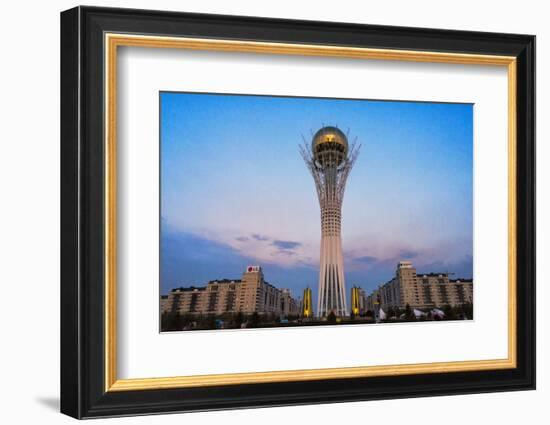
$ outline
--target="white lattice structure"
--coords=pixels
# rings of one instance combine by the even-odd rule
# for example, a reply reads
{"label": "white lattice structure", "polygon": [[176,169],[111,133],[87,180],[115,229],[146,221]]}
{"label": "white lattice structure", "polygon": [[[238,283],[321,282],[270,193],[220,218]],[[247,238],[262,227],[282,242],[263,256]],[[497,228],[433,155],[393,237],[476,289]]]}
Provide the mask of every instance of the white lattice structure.
{"label": "white lattice structure", "polygon": [[341,213],[346,181],[359,152],[359,147],[356,148],[355,143],[349,146],[347,136],[336,127],[326,126],[317,131],[313,137],[311,147],[306,143],[300,147],[301,153],[314,179],[317,191],[321,212],[321,235],[319,286],[317,313],[318,317],[324,317],[332,312],[337,316],[347,316],[346,296],[341,235]]}

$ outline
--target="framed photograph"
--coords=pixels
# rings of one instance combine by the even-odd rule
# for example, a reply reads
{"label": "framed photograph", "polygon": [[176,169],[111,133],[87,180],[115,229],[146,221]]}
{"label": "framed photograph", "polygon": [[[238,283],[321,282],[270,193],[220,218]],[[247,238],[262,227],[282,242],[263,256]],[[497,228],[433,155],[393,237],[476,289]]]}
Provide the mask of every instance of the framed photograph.
{"label": "framed photograph", "polygon": [[535,40],[533,36],[120,9],[78,7],[61,13],[61,247],[61,412],[80,418],[535,389]]}

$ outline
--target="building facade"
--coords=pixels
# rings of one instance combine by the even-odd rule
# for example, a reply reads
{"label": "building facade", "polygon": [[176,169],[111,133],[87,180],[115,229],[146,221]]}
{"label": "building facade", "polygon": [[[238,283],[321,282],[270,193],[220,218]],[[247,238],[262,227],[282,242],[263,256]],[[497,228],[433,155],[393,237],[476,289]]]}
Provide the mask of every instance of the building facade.
{"label": "building facade", "polygon": [[448,305],[455,306],[473,303],[473,279],[449,279],[449,273],[436,273],[418,274],[410,261],[401,261],[397,264],[395,277],[388,282],[382,285],[367,298],[367,308],[373,311],[377,301],[384,310],[390,307],[403,309],[408,304],[411,308],[426,309]]}
{"label": "building facade", "polygon": [[321,239],[319,285],[317,311],[318,317],[324,317],[331,313],[337,316],[345,316],[347,312],[341,234],[341,224],[342,206],[346,182],[348,176],[358,155],[358,151],[353,144],[350,148],[346,135],[336,127],[326,126],[317,131],[313,137],[311,147],[307,144],[301,147],[302,156],[314,180],[321,211]]}
{"label": "building facade", "polygon": [[308,287],[304,289],[303,293],[303,297],[301,305],[301,316],[304,318],[308,319],[312,318],[314,313],[313,311],[312,296],[312,292],[311,288]]}
{"label": "building facade", "polygon": [[240,280],[232,280],[226,279],[210,281],[203,287],[190,287],[173,289],[167,296],[161,296],[161,312],[188,314],[212,314],[219,315],[227,313],[236,313],[251,314],[255,312],[261,314],[272,314],[284,316],[298,315],[300,311],[299,302],[294,299],[288,289],[279,289],[265,281],[261,267],[257,266],[248,266]]}
{"label": "building facade", "polygon": [[366,292],[360,287],[355,286],[351,288],[351,307],[350,312],[355,316],[363,315],[367,310],[367,303],[366,305],[367,297]]}
{"label": "building facade", "polygon": [[371,294],[366,297],[366,307],[365,307],[367,311],[375,312],[378,307],[379,309],[380,303],[380,293],[379,289],[375,289]]}
{"label": "building facade", "polygon": [[281,309],[280,313],[274,312],[281,315],[285,317],[294,316],[298,316],[300,313],[300,301],[293,298],[290,289],[285,288],[281,290],[280,305]]}

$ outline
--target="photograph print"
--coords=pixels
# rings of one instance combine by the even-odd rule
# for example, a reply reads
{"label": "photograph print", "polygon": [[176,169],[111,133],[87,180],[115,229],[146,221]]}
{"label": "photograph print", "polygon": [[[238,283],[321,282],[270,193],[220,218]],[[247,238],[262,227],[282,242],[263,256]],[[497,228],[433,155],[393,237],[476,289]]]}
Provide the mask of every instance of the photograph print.
{"label": "photograph print", "polygon": [[160,92],[160,332],[313,326],[372,325],[415,322],[429,326],[438,320],[473,320],[473,104],[179,92]]}

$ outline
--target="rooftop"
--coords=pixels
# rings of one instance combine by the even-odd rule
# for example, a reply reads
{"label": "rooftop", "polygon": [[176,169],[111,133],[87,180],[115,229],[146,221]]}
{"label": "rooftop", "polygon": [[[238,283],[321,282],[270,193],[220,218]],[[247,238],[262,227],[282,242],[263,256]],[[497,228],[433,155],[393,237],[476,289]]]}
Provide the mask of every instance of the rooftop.
{"label": "rooftop", "polygon": [[229,279],[223,278],[225,279],[213,280],[209,281],[208,284],[223,284],[240,283],[241,281],[241,279]]}
{"label": "rooftop", "polygon": [[418,273],[417,271],[417,276],[420,277],[444,277],[449,275],[449,272],[438,272],[422,273]]}
{"label": "rooftop", "polygon": [[204,290],[207,288],[205,287],[199,287],[192,286],[188,287],[181,287],[172,289],[171,292],[182,292],[199,291]]}

